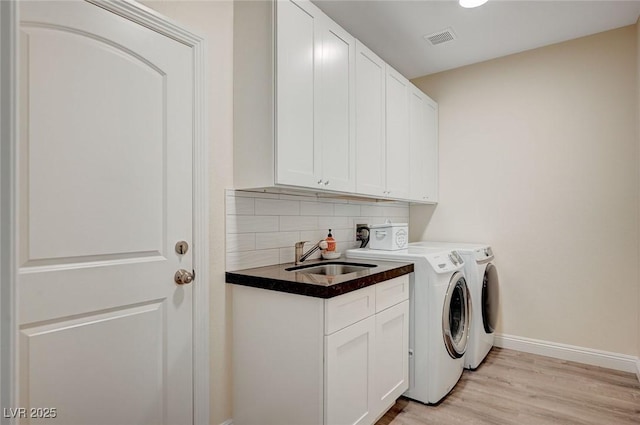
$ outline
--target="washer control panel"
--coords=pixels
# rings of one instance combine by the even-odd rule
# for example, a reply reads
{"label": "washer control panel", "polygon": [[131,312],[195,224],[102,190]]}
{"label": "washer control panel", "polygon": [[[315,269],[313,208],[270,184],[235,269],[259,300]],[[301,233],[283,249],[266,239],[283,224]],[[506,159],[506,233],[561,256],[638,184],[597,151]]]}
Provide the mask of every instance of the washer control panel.
{"label": "washer control panel", "polygon": [[445,252],[434,254],[427,255],[426,257],[433,269],[438,273],[442,273],[454,271],[460,268],[463,263],[462,258],[458,254],[453,251],[449,252]]}
{"label": "washer control panel", "polygon": [[474,256],[476,262],[480,263],[484,263],[488,261],[491,261],[494,257],[494,255],[491,246],[481,248],[477,248],[473,250],[473,258]]}

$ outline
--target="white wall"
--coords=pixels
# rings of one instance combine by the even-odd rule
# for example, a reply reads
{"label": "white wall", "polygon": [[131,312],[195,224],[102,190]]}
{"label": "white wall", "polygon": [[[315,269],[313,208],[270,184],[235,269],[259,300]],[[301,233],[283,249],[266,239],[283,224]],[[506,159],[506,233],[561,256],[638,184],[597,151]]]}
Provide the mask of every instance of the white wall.
{"label": "white wall", "polygon": [[[395,223],[407,223],[409,218],[409,205],[404,202],[374,202],[279,194],[249,192],[228,190],[226,202],[227,222],[226,269],[230,271],[275,264],[290,263],[294,262],[294,244],[299,241],[311,241],[305,247],[305,251],[318,241],[327,237],[328,229],[332,229],[332,234],[336,241],[336,251],[342,251],[360,246],[355,240],[355,224],[382,224],[388,219]],[[319,251],[309,258],[319,258]]]}
{"label": "white wall", "polygon": [[497,332],[507,334],[637,356],[640,334],[638,317],[639,281],[639,219],[638,103],[636,65],[636,26],[627,27],[417,79],[413,82],[440,103],[440,202],[437,207],[411,206],[410,239],[488,242],[494,247],[501,280],[501,319]]}
{"label": "white wall", "polygon": [[211,424],[220,424],[232,417],[231,382],[231,358],[230,311],[224,274],[225,270],[225,213],[224,209],[225,195],[225,188],[232,186],[233,178],[232,158],[233,146],[233,9],[233,1],[178,1],[148,0],[143,3],[149,7],[185,26],[195,33],[205,38],[207,45],[206,53],[209,76],[206,80],[208,93],[210,176],[210,252],[211,256],[210,293],[211,319],[210,323],[211,389]]}

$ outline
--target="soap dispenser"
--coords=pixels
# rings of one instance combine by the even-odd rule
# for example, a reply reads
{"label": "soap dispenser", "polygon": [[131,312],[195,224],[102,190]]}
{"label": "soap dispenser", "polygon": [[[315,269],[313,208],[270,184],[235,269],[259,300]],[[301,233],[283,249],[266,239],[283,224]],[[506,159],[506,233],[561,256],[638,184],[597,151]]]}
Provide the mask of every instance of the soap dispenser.
{"label": "soap dispenser", "polygon": [[330,228],[329,231],[327,238],[325,239],[328,245],[326,251],[331,252],[335,252],[336,248],[336,244],[335,240],[332,235],[331,230]]}

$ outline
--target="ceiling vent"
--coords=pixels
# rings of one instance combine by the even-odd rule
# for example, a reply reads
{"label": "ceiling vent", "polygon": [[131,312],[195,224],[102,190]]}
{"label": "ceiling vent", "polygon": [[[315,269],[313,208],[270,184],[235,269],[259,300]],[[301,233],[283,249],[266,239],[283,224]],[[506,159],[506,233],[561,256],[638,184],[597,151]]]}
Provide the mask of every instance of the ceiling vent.
{"label": "ceiling vent", "polygon": [[432,34],[426,35],[424,37],[430,44],[434,46],[450,42],[457,38],[453,29],[451,27],[441,30]]}

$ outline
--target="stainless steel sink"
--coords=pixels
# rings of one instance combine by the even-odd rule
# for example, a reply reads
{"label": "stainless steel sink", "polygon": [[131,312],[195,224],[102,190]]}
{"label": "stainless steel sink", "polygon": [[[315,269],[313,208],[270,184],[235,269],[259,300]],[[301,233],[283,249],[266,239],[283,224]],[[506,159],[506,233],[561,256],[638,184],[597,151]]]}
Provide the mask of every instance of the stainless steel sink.
{"label": "stainless steel sink", "polygon": [[338,262],[329,262],[327,263],[305,265],[284,269],[287,271],[302,273],[321,275],[332,276],[342,275],[361,271],[376,267],[378,265],[358,263]]}

